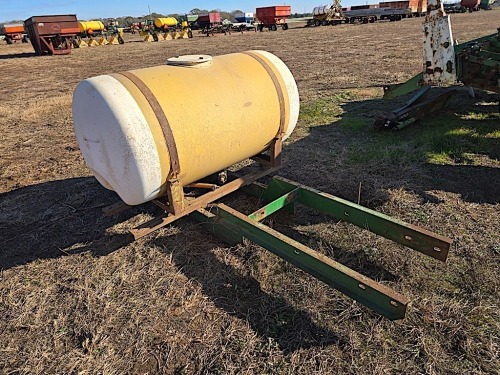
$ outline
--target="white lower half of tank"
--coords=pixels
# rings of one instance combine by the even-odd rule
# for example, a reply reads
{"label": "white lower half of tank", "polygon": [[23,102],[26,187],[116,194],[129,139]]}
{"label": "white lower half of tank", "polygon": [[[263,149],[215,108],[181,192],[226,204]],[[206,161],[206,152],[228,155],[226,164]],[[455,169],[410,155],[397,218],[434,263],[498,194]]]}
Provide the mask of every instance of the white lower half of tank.
{"label": "white lower half of tank", "polygon": [[85,161],[101,184],[105,187],[116,192],[124,202],[130,205],[136,205],[155,198],[158,194],[162,183],[159,155],[147,121],[138,105],[127,89],[113,77],[105,75],[88,79],[80,83],[74,93],[73,100],[73,118],[75,126],[75,133]]}

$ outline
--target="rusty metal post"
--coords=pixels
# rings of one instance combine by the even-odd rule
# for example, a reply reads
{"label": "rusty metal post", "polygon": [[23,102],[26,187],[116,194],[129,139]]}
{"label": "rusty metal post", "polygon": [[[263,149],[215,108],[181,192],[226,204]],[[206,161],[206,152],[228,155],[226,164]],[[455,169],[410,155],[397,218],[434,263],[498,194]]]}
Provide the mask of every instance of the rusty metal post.
{"label": "rusty metal post", "polygon": [[423,84],[436,86],[452,84],[456,83],[456,73],[454,43],[452,35],[450,19],[445,13],[441,0],[428,0],[427,14],[423,27],[424,38],[423,41],[424,50],[423,73]]}

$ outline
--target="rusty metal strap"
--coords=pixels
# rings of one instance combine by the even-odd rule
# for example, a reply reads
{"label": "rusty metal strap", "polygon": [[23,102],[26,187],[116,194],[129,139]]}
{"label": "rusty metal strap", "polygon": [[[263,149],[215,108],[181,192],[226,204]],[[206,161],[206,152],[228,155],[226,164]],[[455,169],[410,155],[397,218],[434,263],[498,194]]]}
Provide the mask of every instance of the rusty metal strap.
{"label": "rusty metal strap", "polygon": [[280,108],[280,120],[278,136],[281,138],[284,132],[285,120],[285,101],[281,85],[280,84],[278,78],[266,61],[262,57],[255,53],[246,51],[241,53],[251,56],[261,64],[269,75],[275,87],[278,97]]}
{"label": "rusty metal strap", "polygon": [[134,83],[144,96],[150,105],[159,123],[162,130],[170,158],[170,164],[173,177],[176,177],[180,172],[180,166],[176,144],[169,122],[162,108],[154,95],[144,82],[135,75],[130,72],[121,72],[117,74],[120,74],[124,76]]}

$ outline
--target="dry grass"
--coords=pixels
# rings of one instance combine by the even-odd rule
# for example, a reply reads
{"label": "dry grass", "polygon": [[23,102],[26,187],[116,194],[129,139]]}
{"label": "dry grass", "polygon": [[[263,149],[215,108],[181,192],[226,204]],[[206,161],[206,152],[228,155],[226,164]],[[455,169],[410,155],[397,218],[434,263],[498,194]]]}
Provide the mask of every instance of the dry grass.
{"label": "dry grass", "polygon": [[[461,93],[445,114],[399,133],[376,134],[369,127],[373,115],[392,106],[381,101],[379,85],[406,80],[421,68],[420,19],[395,23],[303,29],[174,41],[152,44],[136,43],[131,36],[125,45],[76,50],[69,56],[32,58],[29,46],[0,46],[0,128],[2,133],[0,151],[0,372],[24,374],[71,373],[299,373],[307,374],[346,373],[499,374],[499,355],[500,189],[498,114],[489,95],[482,94],[475,105]],[[410,297],[411,304],[405,321],[389,322],[253,244],[228,247],[187,218],[134,243],[126,230],[157,213],[152,207],[141,207],[111,218],[102,216],[99,208],[117,199],[88,174],[73,135],[70,106],[72,90],[80,80],[94,75],[161,64],[170,56],[191,53],[219,54],[256,48],[266,49],[284,59],[296,77],[303,105],[298,127],[285,149],[287,164],[280,175],[355,201],[361,188],[361,204],[451,237],[455,242],[447,265],[439,264],[409,250],[365,232],[302,209],[293,217],[280,214],[267,224]],[[496,31],[499,10],[452,16],[455,36],[463,41]],[[225,202],[242,210],[251,210],[253,203],[238,193]]]}

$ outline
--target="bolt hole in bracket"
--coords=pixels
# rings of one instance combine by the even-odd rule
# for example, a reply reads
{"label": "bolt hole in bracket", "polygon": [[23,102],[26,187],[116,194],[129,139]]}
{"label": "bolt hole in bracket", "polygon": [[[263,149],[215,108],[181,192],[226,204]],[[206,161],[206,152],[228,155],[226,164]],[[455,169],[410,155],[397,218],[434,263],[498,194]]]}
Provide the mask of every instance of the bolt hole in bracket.
{"label": "bolt hole in bracket", "polygon": [[[275,175],[267,185],[257,182],[257,178],[241,187],[242,191],[260,198],[267,204],[248,215],[244,214],[222,203],[206,203],[202,198],[197,209],[190,209],[189,218],[201,223],[203,227],[230,245],[250,241],[259,245],[311,275],[389,319],[395,320],[404,318],[409,300],[405,296],[286,236],[262,223],[262,220],[279,211],[298,204],[314,209],[335,219],[344,221],[384,237],[436,259],[445,262],[452,242],[450,239],[351,202],[314,189]],[[167,220],[163,218],[160,225],[149,225],[146,231],[131,231],[138,238],[172,222],[168,215]],[[144,224],[140,230],[146,230]]]}

